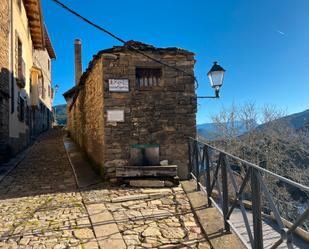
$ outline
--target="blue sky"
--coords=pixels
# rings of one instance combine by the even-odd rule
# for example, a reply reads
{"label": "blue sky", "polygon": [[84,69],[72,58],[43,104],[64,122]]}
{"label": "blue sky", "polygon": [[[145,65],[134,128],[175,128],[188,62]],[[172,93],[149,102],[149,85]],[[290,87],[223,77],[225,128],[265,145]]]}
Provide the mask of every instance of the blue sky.
{"label": "blue sky", "polygon": [[[211,122],[211,115],[219,111],[223,106],[228,107],[233,103],[240,104],[250,101],[254,102],[258,105],[271,104],[286,110],[290,113],[299,112],[309,108],[309,31],[308,27],[309,19],[309,0],[261,0],[257,1],[239,0],[214,1],[210,0],[163,0],[149,1],[139,0],[105,1],[61,0],[66,4],[85,16],[126,40],[134,39],[160,47],[176,46],[190,50],[196,53],[196,60],[195,73],[199,81],[198,95],[212,95],[213,91],[209,84],[207,73],[215,60],[226,69],[224,84],[221,90],[221,98],[217,100],[213,99],[199,100],[197,123]],[[42,0],[45,20],[58,58],[53,63],[53,82],[60,86],[54,104],[66,103],[61,94],[74,85],[73,48],[74,38],[81,38],[83,43],[83,68],[85,69],[95,53],[100,50],[120,43],[103,33],[95,29],[59,7],[50,0]]]}

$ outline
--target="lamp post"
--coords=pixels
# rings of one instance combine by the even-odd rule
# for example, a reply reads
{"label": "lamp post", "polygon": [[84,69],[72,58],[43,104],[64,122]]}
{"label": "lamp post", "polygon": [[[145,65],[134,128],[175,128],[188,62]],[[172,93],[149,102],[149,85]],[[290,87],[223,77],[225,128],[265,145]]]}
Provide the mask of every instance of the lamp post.
{"label": "lamp post", "polygon": [[215,96],[197,96],[197,98],[219,98],[219,93],[220,89],[223,84],[224,75],[225,71],[220,65],[219,66],[215,60],[214,64],[210,70],[207,75],[210,81],[211,87],[215,89]]}

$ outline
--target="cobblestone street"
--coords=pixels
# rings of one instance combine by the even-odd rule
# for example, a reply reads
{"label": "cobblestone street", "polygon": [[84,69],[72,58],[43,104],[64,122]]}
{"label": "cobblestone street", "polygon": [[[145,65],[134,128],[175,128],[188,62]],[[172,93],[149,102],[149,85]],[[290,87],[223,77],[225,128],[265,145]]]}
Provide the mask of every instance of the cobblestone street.
{"label": "cobblestone street", "polygon": [[115,248],[209,248],[200,228],[191,211],[190,203],[181,187],[157,189],[133,188],[110,186],[103,183],[82,191],[77,188],[72,170],[64,149],[61,132],[54,131],[43,136],[31,149],[26,157],[0,184],[0,248]]}

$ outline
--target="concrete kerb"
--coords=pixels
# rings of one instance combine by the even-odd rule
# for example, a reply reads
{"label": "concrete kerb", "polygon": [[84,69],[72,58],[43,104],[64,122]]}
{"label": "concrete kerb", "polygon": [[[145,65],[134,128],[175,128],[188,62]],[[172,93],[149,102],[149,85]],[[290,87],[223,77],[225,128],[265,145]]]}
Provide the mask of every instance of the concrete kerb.
{"label": "concrete kerb", "polygon": [[206,196],[200,191],[197,191],[195,182],[187,181],[182,181],[181,184],[190,202],[191,207],[210,245],[212,249],[230,249],[234,248],[240,249],[244,249],[246,248],[238,237],[233,233],[224,233],[223,219],[221,215],[218,210],[214,207],[209,208],[208,205]]}

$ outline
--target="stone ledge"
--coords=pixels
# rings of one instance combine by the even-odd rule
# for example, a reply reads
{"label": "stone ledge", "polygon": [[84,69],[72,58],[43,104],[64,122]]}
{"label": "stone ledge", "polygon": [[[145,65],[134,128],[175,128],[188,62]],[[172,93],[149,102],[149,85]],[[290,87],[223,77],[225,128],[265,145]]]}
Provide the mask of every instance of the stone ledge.
{"label": "stone ledge", "polygon": [[246,248],[238,237],[233,233],[225,233],[224,228],[223,217],[215,207],[208,207],[207,197],[201,191],[197,191],[195,182],[191,181],[182,181],[181,184],[189,199],[192,209],[205,233],[210,244],[212,248],[217,249],[233,249],[231,248],[240,249],[244,249]]}
{"label": "stone ledge", "polygon": [[120,166],[116,167],[116,177],[176,177],[177,175],[177,165],[171,165],[169,166]]}

